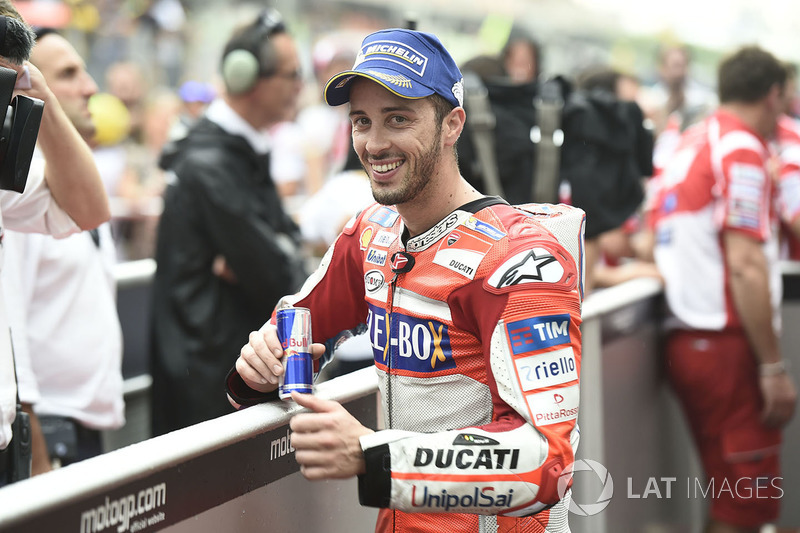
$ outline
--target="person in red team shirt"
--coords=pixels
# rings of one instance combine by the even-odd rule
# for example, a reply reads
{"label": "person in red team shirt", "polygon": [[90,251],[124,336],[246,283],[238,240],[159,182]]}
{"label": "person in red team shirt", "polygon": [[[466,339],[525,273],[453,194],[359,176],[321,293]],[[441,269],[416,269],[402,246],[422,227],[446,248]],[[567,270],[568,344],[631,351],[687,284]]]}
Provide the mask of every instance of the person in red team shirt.
{"label": "person in red team shirt", "polygon": [[[347,224],[301,292],[283,299],[277,306],[309,307],[315,344],[314,355],[327,361],[341,331],[369,329],[387,429],[377,432],[363,426],[338,403],[295,393],[292,400],[312,411],[292,418],[292,444],[303,475],[312,480],[358,476],[360,503],[381,508],[376,531],[487,531],[568,532],[569,472],[577,445],[581,332],[583,211],[567,206],[535,205],[512,207],[503,200],[478,193],[459,174],[455,146],[465,122],[462,75],[440,41],[431,34],[393,28],[366,37],[353,69],[336,75],[326,84],[325,99],[330,106],[349,102],[354,148],[368,174],[376,203],[367,208]],[[250,337],[227,381],[229,395],[235,404],[244,405],[275,398],[282,354],[273,319]]]}
{"label": "person in red team shirt", "polygon": [[[718,71],[719,108],[710,118],[686,131],[663,174],[656,218],[655,258],[665,280],[666,297],[672,316],[666,351],[669,378],[685,410],[706,474],[716,488],[706,532],[757,532],[760,526],[777,518],[781,496],[779,458],[782,428],[794,414],[796,389],[785,369],[779,346],[779,313],[781,276],[778,263],[777,220],[768,140],[775,135],[786,74],[784,68],[771,54],[756,47],[745,47],[723,60]],[[718,490],[729,485],[730,491]]]}

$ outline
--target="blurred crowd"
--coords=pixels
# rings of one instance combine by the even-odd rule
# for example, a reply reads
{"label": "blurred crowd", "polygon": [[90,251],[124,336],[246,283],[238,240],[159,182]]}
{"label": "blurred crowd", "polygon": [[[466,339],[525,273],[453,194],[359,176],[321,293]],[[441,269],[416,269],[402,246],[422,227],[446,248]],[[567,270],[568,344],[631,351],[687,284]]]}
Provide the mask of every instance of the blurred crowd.
{"label": "blurred crowd", "polygon": [[[98,93],[91,97],[90,108],[97,126],[95,154],[112,203],[118,260],[125,261],[152,257],[166,176],[157,161],[167,141],[181,137],[223,88],[216,67],[220,50],[210,51],[210,59],[198,70],[189,50],[202,19],[202,3],[158,0],[135,4],[136,8],[119,11],[120,4],[113,1],[72,6],[71,19],[63,15],[64,33],[85,56],[88,70],[98,82]],[[348,160],[350,141],[346,110],[329,107],[320,101],[321,91],[330,75],[352,65],[361,37],[370,31],[399,22],[370,12],[338,16],[325,27],[317,19],[316,26],[289,20],[303,29],[298,36],[303,81],[294,118],[270,128],[273,146],[270,172],[288,211],[299,223],[310,254],[318,258],[335,236],[336,231],[359,206],[370,199],[369,190],[357,160]],[[663,167],[683,131],[715,108],[716,96],[706,68],[693,67],[691,48],[674,41],[660,43],[645,68],[586,59],[562,67],[548,62],[548,46],[518,27],[509,25],[502,48],[487,44],[475,55],[463,59],[462,66],[486,79],[506,79],[509,84],[527,84],[562,75],[576,88],[609,92],[622,101],[637,102],[655,142],[652,171],[642,175],[642,186],[647,188],[648,177]],[[648,250],[652,243],[643,218],[644,201],[624,223],[598,237],[597,257],[587,256],[596,266],[596,286],[609,286],[638,275],[657,276]],[[786,97],[787,116],[794,116],[799,105],[792,89]],[[20,9],[34,21],[52,22],[52,14]],[[254,7],[243,4],[232,11],[249,15]],[[559,200],[569,200],[571,194],[563,189]]]}

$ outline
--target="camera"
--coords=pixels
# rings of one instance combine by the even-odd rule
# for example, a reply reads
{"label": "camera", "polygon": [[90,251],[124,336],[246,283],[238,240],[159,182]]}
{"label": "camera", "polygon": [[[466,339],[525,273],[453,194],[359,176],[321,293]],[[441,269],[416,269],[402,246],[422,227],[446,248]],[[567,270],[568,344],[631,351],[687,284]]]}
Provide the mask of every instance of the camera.
{"label": "camera", "polygon": [[35,147],[44,107],[44,102],[40,100],[21,95],[13,96],[16,80],[16,71],[6,68],[0,67],[0,123],[2,127],[0,134],[0,189],[14,191],[22,194],[24,190]]}

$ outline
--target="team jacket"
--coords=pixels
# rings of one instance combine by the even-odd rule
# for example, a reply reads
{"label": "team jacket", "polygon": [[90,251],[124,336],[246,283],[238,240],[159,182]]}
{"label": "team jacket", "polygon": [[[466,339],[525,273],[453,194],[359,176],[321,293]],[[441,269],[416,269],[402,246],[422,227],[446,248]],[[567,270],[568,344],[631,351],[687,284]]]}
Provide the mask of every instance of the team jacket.
{"label": "team jacket", "polygon": [[[377,531],[495,531],[566,531],[566,507],[563,503],[549,510],[564,495],[571,478],[563,470],[573,463],[578,434],[576,425],[579,397],[583,211],[566,206],[528,205],[538,214],[510,206],[496,198],[485,198],[460,207],[423,234],[407,239],[401,217],[392,207],[373,205],[349,223],[300,292],[278,304],[311,308],[313,340],[333,346],[349,331],[369,331],[387,429],[362,438],[367,473],[359,478],[359,498],[363,505],[381,507]],[[233,397],[248,404],[251,394],[234,371],[227,382]]]}
{"label": "team jacket", "polygon": [[672,159],[663,172],[656,212],[656,242],[654,252],[655,260],[665,280],[665,294],[671,311],[679,321],[678,327],[713,331],[742,328],[730,291],[728,270],[721,234],[726,231],[736,231],[760,242],[769,266],[770,293],[774,312],[775,328],[779,331],[781,285],[782,281],[778,259],[777,220],[774,193],[774,177],[770,175],[770,160],[772,153],[766,141],[734,115],[724,110],[719,110],[703,122],[691,127],[684,133]]}

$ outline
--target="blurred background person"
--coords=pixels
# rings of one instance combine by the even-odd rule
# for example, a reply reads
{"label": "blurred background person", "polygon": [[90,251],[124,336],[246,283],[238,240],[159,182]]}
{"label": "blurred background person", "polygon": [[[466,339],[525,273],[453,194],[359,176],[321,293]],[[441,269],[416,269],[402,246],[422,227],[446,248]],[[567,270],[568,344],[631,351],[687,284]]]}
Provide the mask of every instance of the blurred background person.
{"label": "blurred background person", "polygon": [[668,378],[683,408],[707,478],[717,485],[736,483],[743,478],[762,480],[767,490],[759,496],[741,491],[721,494],[711,502],[706,532],[752,532],[778,518],[782,490],[779,483],[782,478],[779,457],[783,428],[794,415],[797,393],[780,348],[780,303],[782,296],[771,151],[768,142],[774,135],[783,107],[786,71],[773,55],[755,46],[741,48],[721,62],[718,72],[719,109],[706,120],[686,131],[671,162],[665,169],[664,188],[657,209],[655,258],[665,281],[665,293],[670,312],[665,350]]}
{"label": "blurred background person", "polygon": [[520,28],[512,28],[507,41],[500,54],[504,66],[504,70],[511,82],[516,83],[527,83],[536,81],[543,70],[541,58],[541,47],[537,41]]}
{"label": "blurred background person", "polygon": [[[0,276],[14,312],[10,314],[17,360],[29,357],[33,375],[20,374],[19,388],[21,400],[33,403],[46,444],[47,456],[42,456],[43,447],[34,441],[34,472],[45,471],[50,462],[62,466],[103,453],[101,431],[117,429],[125,423],[121,366],[122,356],[122,334],[116,308],[115,249],[109,223],[104,223],[97,229],[58,239],[49,236],[6,231],[4,237],[5,266]],[[91,142],[96,132],[88,106],[89,98],[97,92],[97,85],[86,71],[84,62],[66,39],[51,29],[37,29],[37,41],[29,59],[41,72],[65,112],[84,140]]]}
{"label": "blurred background person", "polygon": [[270,174],[271,139],[269,129],[294,116],[301,86],[300,67],[296,46],[278,12],[269,8],[248,24],[236,30],[226,45],[220,62],[226,89],[184,137],[166,146],[160,163],[169,175],[159,227],[156,254],[157,268],[153,285],[151,370],[153,375],[152,434],[158,435],[231,412],[230,403],[218,391],[249,332],[257,330],[286,290],[296,290],[305,277],[298,227],[285,213]]}

